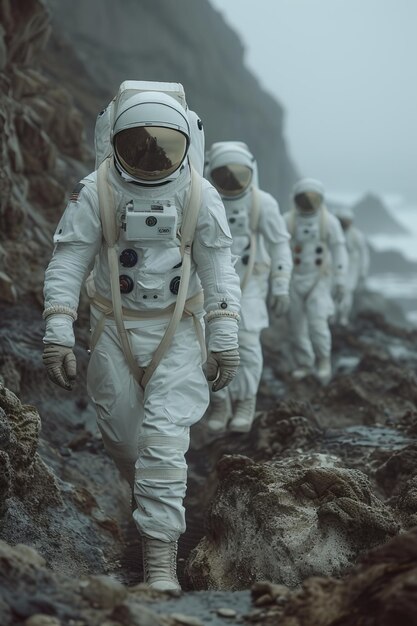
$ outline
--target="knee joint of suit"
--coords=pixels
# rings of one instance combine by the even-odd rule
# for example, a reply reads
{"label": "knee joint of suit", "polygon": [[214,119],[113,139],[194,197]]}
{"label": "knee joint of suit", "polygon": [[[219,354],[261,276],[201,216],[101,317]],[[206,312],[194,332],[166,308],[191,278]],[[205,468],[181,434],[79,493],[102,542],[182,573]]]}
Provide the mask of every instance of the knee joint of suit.
{"label": "knee joint of suit", "polygon": [[184,456],[189,446],[189,438],[167,436],[158,434],[141,438],[139,445],[139,454],[136,466],[137,478],[150,480],[179,481],[186,480],[187,468]]}

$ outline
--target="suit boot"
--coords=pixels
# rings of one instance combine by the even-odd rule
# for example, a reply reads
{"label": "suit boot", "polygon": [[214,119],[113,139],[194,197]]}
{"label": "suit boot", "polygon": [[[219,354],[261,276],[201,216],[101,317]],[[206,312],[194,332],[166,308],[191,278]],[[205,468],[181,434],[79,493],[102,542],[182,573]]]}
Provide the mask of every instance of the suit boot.
{"label": "suit boot", "polygon": [[318,378],[322,385],[327,385],[330,381],[332,374],[331,361],[329,357],[320,357],[317,361],[317,367],[316,374]]}
{"label": "suit boot", "polygon": [[150,588],[163,591],[170,590],[181,590],[178,580],[176,570],[177,551],[178,543],[177,541],[166,542],[142,536],[143,559],[144,581]]}
{"label": "suit boot", "polygon": [[227,424],[232,415],[230,399],[229,395],[217,397],[214,392],[211,397],[210,406],[210,411],[207,423],[208,430],[212,433],[220,433],[227,430]]}
{"label": "suit boot", "polygon": [[236,408],[233,419],[230,421],[229,430],[235,432],[250,432],[255,413],[256,401],[256,395],[236,402]]}

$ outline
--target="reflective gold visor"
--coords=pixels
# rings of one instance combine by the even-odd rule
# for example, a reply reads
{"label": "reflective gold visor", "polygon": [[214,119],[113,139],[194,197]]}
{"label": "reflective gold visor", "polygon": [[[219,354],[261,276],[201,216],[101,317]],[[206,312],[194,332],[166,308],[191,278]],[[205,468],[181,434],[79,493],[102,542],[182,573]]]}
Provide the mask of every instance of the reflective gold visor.
{"label": "reflective gold visor", "polygon": [[311,213],[315,212],[320,209],[321,205],[323,201],[323,197],[319,193],[310,191],[297,194],[294,198],[295,203],[300,210],[305,213]]}
{"label": "reflective gold visor", "polygon": [[211,171],[211,178],[215,187],[222,196],[231,197],[240,195],[250,184],[252,177],[252,171],[248,166],[240,164],[228,164],[227,166],[223,166],[216,168]]}
{"label": "reflective gold visor", "polygon": [[146,127],[137,127],[121,131],[115,136],[114,145],[116,156],[122,168],[132,177],[145,180],[160,180],[172,174],[181,164],[185,156],[187,148],[187,141],[185,135],[174,129],[152,126]]}

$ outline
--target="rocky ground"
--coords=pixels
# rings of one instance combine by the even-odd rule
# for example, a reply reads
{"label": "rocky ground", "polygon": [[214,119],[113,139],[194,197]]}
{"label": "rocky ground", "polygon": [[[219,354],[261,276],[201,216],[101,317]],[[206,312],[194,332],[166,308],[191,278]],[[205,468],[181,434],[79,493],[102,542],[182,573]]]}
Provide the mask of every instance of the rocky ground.
{"label": "rocky ground", "polygon": [[4,385],[0,389],[0,461],[2,465],[0,538],[1,624],[39,626],[62,624],[207,624],[244,623],[307,625],[417,623],[417,614],[411,598],[417,587],[417,425],[416,332],[388,324],[382,316],[371,313],[360,315],[351,330],[334,329],[334,380],[322,389],[313,378],[294,384],[284,366],[286,347],[273,351],[265,346],[265,369],[259,396],[257,418],[250,435],[225,435],[210,441],[202,423],[193,434],[193,447],[189,453],[190,475],[187,502],[189,529],[182,541],[180,566],[183,585],[188,591],[180,597],[150,593],[138,585],[141,577],[139,541],[130,519],[129,494],[106,457],[86,398],[83,380],[88,356],[83,346],[85,335],[79,333],[80,380],[72,395],[46,383],[40,355],[41,328],[37,317],[16,306],[2,307],[0,371]]}

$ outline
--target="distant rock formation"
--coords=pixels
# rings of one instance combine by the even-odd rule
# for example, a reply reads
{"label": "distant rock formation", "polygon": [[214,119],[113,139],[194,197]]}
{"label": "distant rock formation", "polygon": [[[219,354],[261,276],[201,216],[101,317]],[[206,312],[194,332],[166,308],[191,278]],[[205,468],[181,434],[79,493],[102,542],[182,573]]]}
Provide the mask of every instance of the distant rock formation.
{"label": "distant rock formation", "polygon": [[370,244],[370,274],[383,274],[387,273],[400,274],[412,274],[417,275],[417,263],[409,260],[401,252],[394,250],[375,250]]}
{"label": "distant rock formation", "polygon": [[391,214],[388,209],[380,198],[374,194],[368,193],[352,207],[355,215],[355,225],[367,235],[384,234],[400,235],[407,234],[406,230]]}

